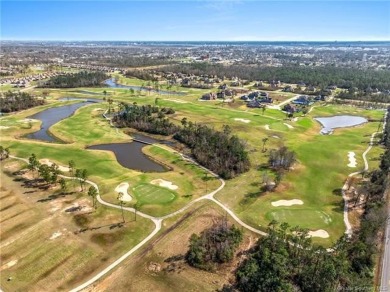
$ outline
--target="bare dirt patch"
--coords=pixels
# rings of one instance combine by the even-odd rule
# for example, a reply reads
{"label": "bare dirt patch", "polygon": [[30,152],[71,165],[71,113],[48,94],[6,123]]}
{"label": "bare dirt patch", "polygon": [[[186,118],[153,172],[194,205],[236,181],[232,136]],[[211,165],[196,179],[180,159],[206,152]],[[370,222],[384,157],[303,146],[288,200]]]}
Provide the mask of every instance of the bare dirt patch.
{"label": "bare dirt patch", "polygon": [[[38,161],[42,164],[44,164],[50,166],[54,163],[48,159],[41,159]],[[59,170],[65,172],[69,172],[69,167],[63,166],[57,164]]]}

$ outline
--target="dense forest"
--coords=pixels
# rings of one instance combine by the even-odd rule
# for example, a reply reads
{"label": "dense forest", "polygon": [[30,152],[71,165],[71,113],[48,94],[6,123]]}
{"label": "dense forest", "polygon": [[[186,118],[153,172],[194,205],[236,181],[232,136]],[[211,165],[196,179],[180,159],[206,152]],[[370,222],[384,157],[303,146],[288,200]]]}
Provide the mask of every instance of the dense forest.
{"label": "dense forest", "polygon": [[180,72],[188,74],[202,75],[205,74],[231,78],[234,77],[253,81],[260,80],[268,81],[273,80],[279,80],[286,83],[296,83],[303,82],[308,85],[318,86],[324,88],[331,84],[341,88],[350,88],[355,87],[359,89],[364,90],[370,87],[382,90],[390,89],[390,71],[365,70],[352,68],[343,68],[328,66],[311,68],[311,67],[288,66],[280,67],[254,67],[242,65],[237,65],[225,66],[217,64],[198,63],[192,64],[181,64],[166,66],[160,70],[167,72]]}
{"label": "dense forest", "polygon": [[46,102],[42,99],[40,99],[36,98],[25,92],[13,92],[9,91],[0,95],[0,112],[2,113],[6,113],[27,109],[35,106],[42,105]]}
{"label": "dense forest", "polygon": [[235,135],[231,135],[231,131],[229,127],[225,125],[223,131],[217,131],[204,125],[198,125],[187,121],[186,117],[182,121],[182,127],[181,127],[170,122],[166,115],[173,114],[173,110],[169,108],[160,108],[150,105],[144,106],[122,104],[122,108],[119,113],[113,118],[113,122],[119,127],[131,127],[141,131],[153,134],[168,135],[174,134],[173,138],[184,144],[190,149],[192,154],[197,162],[216,173],[223,178],[227,179],[232,178],[239,174],[249,170],[250,164],[248,154],[243,143]]}
{"label": "dense forest", "polygon": [[186,255],[186,260],[188,264],[197,268],[209,271],[212,271],[216,268],[217,264],[225,263],[231,261],[233,258],[236,250],[243,238],[242,231],[233,225],[230,228],[225,220],[203,231],[200,235],[192,234],[190,240],[189,249]]}
{"label": "dense forest", "polygon": [[363,90],[357,91],[352,88],[347,91],[343,91],[337,94],[336,97],[342,99],[347,99],[358,100],[375,102],[386,103],[390,103],[390,96],[389,94],[377,93],[372,93],[364,91]]}
{"label": "dense forest", "polygon": [[97,71],[95,72],[89,72],[83,71],[74,74],[62,75],[56,76],[51,78],[47,81],[40,84],[39,87],[48,88],[65,88],[86,87],[95,87],[102,86],[103,81],[110,78],[109,76],[102,72]]}
{"label": "dense forest", "polygon": [[170,59],[166,57],[162,56],[154,58],[150,57],[134,57],[136,56],[130,57],[131,56],[122,57],[118,57],[103,61],[106,63],[110,66],[125,67],[138,67],[155,66],[169,64],[173,63],[174,62]]}
{"label": "dense forest", "polygon": [[298,228],[289,228],[288,224],[284,223],[280,225],[273,221],[267,230],[268,236],[261,237],[257,243],[248,253],[247,259],[240,265],[236,271],[236,283],[235,288],[240,291],[252,292],[259,291],[271,291],[275,292],[300,291],[306,292],[319,291],[335,291],[348,281],[348,265],[346,243],[342,238],[333,248],[331,252],[322,247],[314,245],[306,230]]}

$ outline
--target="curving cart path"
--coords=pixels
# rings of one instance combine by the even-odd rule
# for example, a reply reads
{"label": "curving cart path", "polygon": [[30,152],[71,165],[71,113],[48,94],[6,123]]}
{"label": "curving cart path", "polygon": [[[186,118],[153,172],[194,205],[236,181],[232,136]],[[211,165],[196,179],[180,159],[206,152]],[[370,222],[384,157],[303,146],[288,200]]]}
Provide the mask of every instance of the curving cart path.
{"label": "curving cart path", "polygon": [[[221,184],[217,189],[207,194],[192,201],[182,208],[170,214],[160,217],[155,217],[141,212],[129,207],[123,207],[123,210],[135,213],[140,216],[150,220],[155,224],[154,230],[145,238],[135,246],[103,270],[87,281],[71,290],[71,292],[75,292],[83,290],[104,276],[121,263],[145,244],[161,230],[162,222],[165,219],[178,215],[186,210],[195,203],[204,200],[210,200],[219,206],[224,210],[239,224],[249,230],[260,235],[266,236],[266,233],[247,224],[240,220],[236,214],[220,202],[214,198],[215,194],[224,188],[225,184],[225,181],[213,172],[202,166],[190,158],[178,152],[174,151],[179,154],[182,158],[191,162],[197,165],[220,180]],[[349,237],[352,233],[352,229],[348,219],[348,211],[347,200],[345,192],[347,188],[347,181],[343,186],[342,191],[344,202],[344,220],[346,227],[346,233]],[[373,145],[373,140],[377,132],[376,132],[371,135],[369,146],[363,154],[362,156],[364,161],[364,169],[363,171],[351,173],[348,177],[353,176],[368,170],[368,162],[366,158],[367,153],[370,151]],[[120,206],[105,201],[100,197],[99,188],[97,184],[89,180],[85,182],[96,188],[98,194],[97,197],[98,202],[106,206],[113,208],[120,209]],[[29,163],[27,159],[22,158],[11,155],[9,157]],[[78,179],[78,178],[61,175],[58,176],[68,179]],[[163,148],[162,146],[156,145],[157,146]]]}

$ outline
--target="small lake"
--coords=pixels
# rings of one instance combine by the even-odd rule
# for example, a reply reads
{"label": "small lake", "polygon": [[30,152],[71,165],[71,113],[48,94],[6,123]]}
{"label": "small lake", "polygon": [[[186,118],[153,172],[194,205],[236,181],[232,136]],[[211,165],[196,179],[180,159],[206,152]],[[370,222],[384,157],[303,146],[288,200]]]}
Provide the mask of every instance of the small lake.
{"label": "small lake", "polygon": [[[95,145],[87,147],[87,149],[96,150],[101,150],[110,151],[114,153],[119,164],[126,168],[138,170],[148,172],[164,172],[168,170],[165,167],[150,159],[149,157],[142,153],[142,148],[146,146],[146,144],[134,141],[127,143],[117,143],[103,144]],[[154,143],[158,142],[158,141],[146,136],[136,134],[134,138],[144,141],[148,143]]]}
{"label": "small lake", "polygon": [[[49,133],[48,129],[53,125],[66,118],[72,115],[75,111],[81,107],[86,105],[87,101],[84,99],[79,99],[83,101],[82,102],[51,108],[44,110],[26,118],[35,119],[42,121],[41,129],[33,133],[28,134],[24,137],[31,139],[44,141],[49,142],[53,142],[62,143],[61,139],[58,139]],[[69,98],[70,101],[74,98]],[[69,99],[62,99],[63,100],[68,100]],[[97,102],[95,101],[89,101],[92,102]]]}
{"label": "small lake", "polygon": [[[119,84],[114,81],[114,79],[109,79],[104,82],[104,83],[110,87],[113,88],[133,89],[136,91],[140,90],[143,91],[147,91],[149,90],[144,87],[140,86],[126,85]],[[155,91],[157,90],[151,90],[151,92],[156,92],[162,95],[185,95],[185,93],[181,92],[169,91],[161,90]]]}
{"label": "small lake", "polygon": [[367,119],[362,117],[356,116],[345,115],[341,115],[339,116],[325,117],[321,117],[315,118],[323,127],[320,133],[323,134],[328,134],[332,133],[333,130],[337,128],[350,127],[362,124],[367,122]]}

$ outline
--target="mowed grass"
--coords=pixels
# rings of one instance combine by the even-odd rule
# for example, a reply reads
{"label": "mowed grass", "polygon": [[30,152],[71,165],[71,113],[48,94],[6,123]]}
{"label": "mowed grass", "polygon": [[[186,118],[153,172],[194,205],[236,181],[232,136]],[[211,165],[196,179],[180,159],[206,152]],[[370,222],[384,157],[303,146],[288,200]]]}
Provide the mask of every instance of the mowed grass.
{"label": "mowed grass", "polygon": [[172,202],[175,199],[176,195],[171,191],[165,188],[156,186],[149,184],[141,184],[133,188],[134,193],[140,205],[147,204],[164,204]]}
{"label": "mowed grass", "polygon": [[[362,110],[353,107],[318,104],[308,116],[296,115],[297,121],[287,120],[285,114],[276,110],[267,109],[264,113],[259,109],[247,109],[244,103],[238,101],[234,106],[224,105],[219,101],[205,102],[197,101],[203,90],[189,90],[186,96],[130,95],[128,90],[114,89],[107,89],[109,95],[117,101],[134,102],[141,104],[153,104],[158,97],[158,106],[172,106],[177,112],[169,118],[179,124],[183,116],[194,122],[202,123],[220,130],[224,124],[230,125],[233,133],[246,142],[252,166],[250,171],[232,180],[227,181],[225,188],[217,194],[217,198],[234,211],[246,222],[257,228],[265,229],[271,218],[287,218],[291,223],[312,229],[325,229],[331,235],[329,240],[318,239],[320,243],[329,244],[343,234],[345,228],[342,218],[342,199],[338,192],[349,173],[362,169],[363,163],[361,155],[368,145],[369,137],[376,129],[379,123],[368,123],[355,128],[337,129],[332,136],[319,136],[321,126],[312,117],[340,114],[359,115],[374,119],[383,117],[382,111]],[[166,204],[143,204],[140,210],[158,216],[171,213],[198,196],[205,194],[207,186],[209,191],[214,187],[202,180],[202,173],[193,172],[184,162],[177,163],[172,153],[145,147],[145,153],[171,166],[175,170],[159,174],[152,173],[144,174],[123,168],[117,164],[113,155],[109,153],[86,151],[79,148],[85,145],[96,144],[95,140],[116,140],[117,133],[107,125],[99,123],[100,116],[93,113],[93,108],[100,105],[82,108],[73,116],[54,126],[52,131],[59,131],[71,141],[76,141],[71,145],[66,145],[54,154],[49,150],[42,153],[58,161],[67,161],[72,154],[85,168],[92,163],[91,178],[99,183],[104,199],[117,203],[116,194],[113,190],[120,182],[128,181],[132,187],[142,184],[149,184],[152,179],[160,178],[165,179],[179,186],[176,199]],[[268,138],[266,145],[268,151],[284,145],[296,152],[298,161],[292,170],[286,173],[279,188],[273,193],[269,193],[260,196],[260,183],[263,172],[260,167],[268,161],[268,154],[261,151],[263,138]],[[271,202],[281,199],[303,199],[304,206],[280,207],[272,207]],[[377,166],[379,161],[374,156],[382,152],[381,147],[374,147],[369,156],[370,168]],[[355,151],[358,165],[354,170],[348,167],[348,151]],[[238,118],[247,119],[249,123],[234,120]],[[70,93],[58,91],[57,96]],[[331,220],[322,219],[325,213]],[[102,89],[85,89],[97,92]],[[38,143],[27,142],[35,147]],[[137,204],[136,199],[128,205]],[[178,99],[187,103],[177,103]],[[271,129],[266,131],[266,124]],[[68,153],[61,155],[66,149]],[[284,122],[294,127],[290,128]],[[305,220],[308,215],[311,220]],[[302,210],[302,216],[298,210]]]}
{"label": "mowed grass", "polygon": [[[91,206],[91,201],[85,193],[73,192],[61,195],[57,187],[43,190],[25,185],[23,177],[11,175],[24,164],[19,161],[7,160],[1,162],[1,180],[0,201],[1,237],[0,248],[1,270],[0,274],[1,286],[4,291],[45,291],[68,290],[85,281],[137,244],[153,230],[153,223],[146,219],[138,218],[136,222],[133,215],[126,211],[125,218],[126,222],[121,228],[116,225],[122,221],[120,210],[110,209],[100,206],[95,212]],[[66,211],[75,206],[82,206],[81,211]],[[67,186],[72,189],[70,181]]]}

